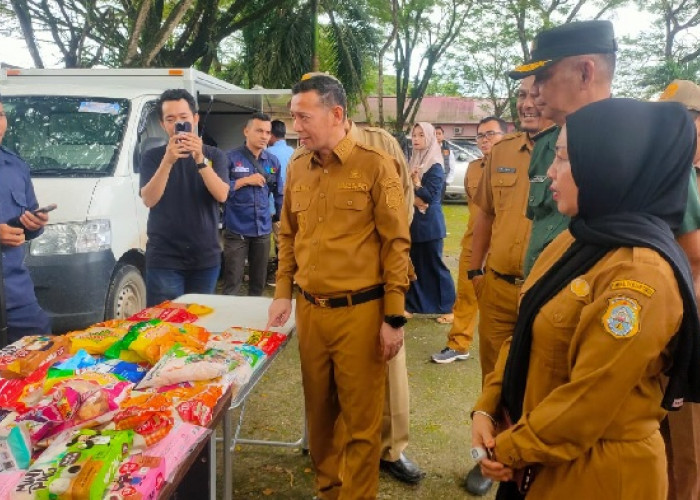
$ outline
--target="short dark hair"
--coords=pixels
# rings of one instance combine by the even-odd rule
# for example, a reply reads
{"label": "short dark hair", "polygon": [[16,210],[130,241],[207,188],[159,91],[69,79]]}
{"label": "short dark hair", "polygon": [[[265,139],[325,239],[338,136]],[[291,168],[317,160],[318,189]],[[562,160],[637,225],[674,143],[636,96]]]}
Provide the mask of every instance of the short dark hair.
{"label": "short dark hair", "polygon": [[435,131],[440,130],[444,133],[444,129],[441,125],[438,125],[434,126],[434,128]]}
{"label": "short dark hair", "polygon": [[292,87],[292,96],[303,92],[316,91],[320,99],[324,106],[331,107],[336,105],[341,106],[343,113],[343,118],[345,118],[347,109],[347,98],[345,90],[341,82],[335,78],[328,75],[317,74],[308,78],[301,80]]}
{"label": "short dark hair", "polygon": [[490,122],[497,122],[500,128],[503,133],[507,133],[508,126],[506,122],[502,119],[498,117],[494,116],[487,116],[479,121],[477,125],[477,133],[480,126],[483,124]]}
{"label": "short dark hair", "polygon": [[271,118],[268,114],[260,112],[256,112],[249,116],[249,117],[246,123],[246,127],[250,126],[253,120],[257,120],[266,122],[270,122]]}
{"label": "short dark hair", "polygon": [[271,123],[271,132],[273,136],[279,139],[284,139],[286,136],[286,126],[284,122],[280,120],[273,120]]}
{"label": "short dark hair", "polygon": [[158,115],[161,122],[163,121],[163,103],[167,101],[175,101],[184,100],[188,103],[189,107],[193,114],[197,114],[197,104],[193,96],[185,89],[168,89],[161,94],[157,102]]}

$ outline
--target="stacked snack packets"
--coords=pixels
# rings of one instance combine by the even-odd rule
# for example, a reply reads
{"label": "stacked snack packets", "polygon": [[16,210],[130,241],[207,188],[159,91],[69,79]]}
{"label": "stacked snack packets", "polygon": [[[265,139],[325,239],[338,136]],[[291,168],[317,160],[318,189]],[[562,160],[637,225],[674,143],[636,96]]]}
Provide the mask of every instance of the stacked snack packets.
{"label": "stacked snack packets", "polygon": [[142,454],[135,454],[123,461],[119,467],[117,475],[107,489],[106,497],[110,500],[152,500],[156,498],[165,481],[166,470],[164,457],[155,457]]}

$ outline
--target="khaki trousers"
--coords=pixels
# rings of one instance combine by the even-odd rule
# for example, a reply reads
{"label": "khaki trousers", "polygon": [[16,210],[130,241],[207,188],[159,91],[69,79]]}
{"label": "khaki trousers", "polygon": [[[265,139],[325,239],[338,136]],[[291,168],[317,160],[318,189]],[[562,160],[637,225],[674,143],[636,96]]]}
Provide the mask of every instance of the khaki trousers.
{"label": "khaki trousers", "polygon": [[686,403],[679,411],[669,412],[667,418],[661,423],[661,431],[665,442],[668,465],[669,490],[668,495],[668,500],[677,500],[696,499],[700,498],[700,404]]}
{"label": "khaki trousers", "polygon": [[408,445],[409,429],[409,390],[405,347],[402,347],[398,354],[387,363],[387,373],[381,433],[381,459],[389,461],[395,461],[399,459],[401,454]]}
{"label": "khaki trousers", "polygon": [[376,300],[354,306],[330,309],[317,307],[300,296],[296,302],[296,315],[303,386],[309,436],[309,449],[316,475],[317,495],[323,499],[376,499],[378,489],[382,415],[386,373],[386,366],[379,349],[379,332],[383,317],[383,300]]}
{"label": "khaki trousers", "polygon": [[448,335],[447,347],[459,351],[468,351],[473,340],[477,320],[478,308],[478,303],[472,282],[467,277],[467,272],[469,269],[471,257],[471,233],[469,236],[464,238],[462,242],[462,247],[459,258],[457,288],[457,296],[455,304],[453,308],[454,319]]}
{"label": "khaki trousers", "polygon": [[512,335],[517,317],[518,299],[521,287],[507,282],[497,277],[491,270],[487,269],[482,284],[477,292],[479,312],[479,352],[482,374],[482,385],[486,376],[494,370],[500,349],[504,341]]}

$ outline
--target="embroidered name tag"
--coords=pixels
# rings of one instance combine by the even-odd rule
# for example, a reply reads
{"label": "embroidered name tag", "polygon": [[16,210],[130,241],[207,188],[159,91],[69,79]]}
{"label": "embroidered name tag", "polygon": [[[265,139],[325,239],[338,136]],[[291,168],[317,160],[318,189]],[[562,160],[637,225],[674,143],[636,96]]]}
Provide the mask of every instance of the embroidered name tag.
{"label": "embroidered name tag", "polygon": [[366,183],[350,182],[342,182],[338,183],[339,190],[360,191],[368,191],[368,186]]}
{"label": "embroidered name tag", "polygon": [[248,168],[244,166],[235,166],[234,168],[234,172],[237,173],[246,173],[248,172]]}
{"label": "embroidered name tag", "polygon": [[294,185],[291,190],[293,191],[291,192],[305,192],[310,191],[310,186],[306,185]]}
{"label": "embroidered name tag", "polygon": [[612,290],[628,289],[636,291],[648,297],[650,297],[655,293],[655,289],[650,286],[635,280],[617,280],[612,282],[611,286]]}
{"label": "embroidered name tag", "polygon": [[547,180],[547,176],[545,175],[537,175],[539,176],[534,176],[530,178],[530,182],[533,183],[542,183],[546,181]]}
{"label": "embroidered name tag", "polygon": [[516,173],[516,168],[510,167],[504,167],[502,166],[497,168],[497,172],[500,173]]}

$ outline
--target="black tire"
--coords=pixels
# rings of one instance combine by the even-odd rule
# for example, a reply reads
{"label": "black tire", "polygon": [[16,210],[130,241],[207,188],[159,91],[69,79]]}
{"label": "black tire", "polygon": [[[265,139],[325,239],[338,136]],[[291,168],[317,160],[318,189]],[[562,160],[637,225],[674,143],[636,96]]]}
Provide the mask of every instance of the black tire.
{"label": "black tire", "polygon": [[127,318],[140,311],[146,307],[146,287],[145,282],[138,268],[132,265],[126,264],[122,264],[116,270],[111,281],[107,297],[105,312],[105,319],[122,319]]}

